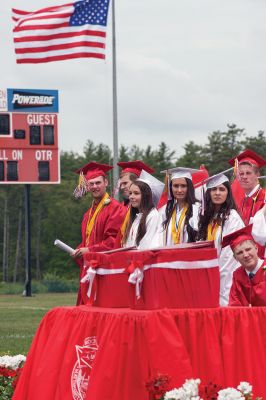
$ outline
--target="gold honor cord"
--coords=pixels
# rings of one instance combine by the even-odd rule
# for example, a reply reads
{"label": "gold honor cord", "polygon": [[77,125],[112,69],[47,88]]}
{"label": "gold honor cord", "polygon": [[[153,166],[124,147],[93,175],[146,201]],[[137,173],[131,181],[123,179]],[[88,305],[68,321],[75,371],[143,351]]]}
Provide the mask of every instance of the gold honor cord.
{"label": "gold honor cord", "polygon": [[121,235],[121,244],[123,243],[123,239],[127,228],[128,222],[129,224],[130,214],[130,206],[127,211],[126,215],[120,229]]}
{"label": "gold honor cord", "polygon": [[216,237],[217,231],[219,227],[219,224],[216,222],[212,222],[208,224],[207,233],[207,240],[212,241],[214,241]]}
{"label": "gold honor cord", "polygon": [[182,210],[181,215],[179,220],[177,230],[176,227],[176,215],[177,211],[175,206],[172,216],[172,220],[171,224],[172,230],[172,237],[175,245],[180,243],[181,231],[182,224],[184,219],[186,215],[187,209],[188,211],[188,206],[186,205]]}
{"label": "gold honor cord", "polygon": [[90,210],[89,215],[88,221],[86,229],[86,245],[88,245],[91,233],[97,216],[105,204],[105,201],[110,197],[108,193],[105,193],[104,197],[102,199],[98,205],[92,217],[91,216],[92,209],[93,205]]}

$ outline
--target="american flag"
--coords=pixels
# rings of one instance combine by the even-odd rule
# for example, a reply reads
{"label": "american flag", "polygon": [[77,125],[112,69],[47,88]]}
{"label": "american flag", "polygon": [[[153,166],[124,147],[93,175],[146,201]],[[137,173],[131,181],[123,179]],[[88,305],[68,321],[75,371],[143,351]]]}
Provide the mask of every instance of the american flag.
{"label": "american flag", "polygon": [[41,63],[78,58],[94,58],[105,59],[105,53],[106,29],[109,4],[109,0],[84,0],[59,6],[54,6],[31,12],[24,11],[16,9],[12,9],[12,18],[15,24],[13,31],[14,35],[14,43],[17,63]]}

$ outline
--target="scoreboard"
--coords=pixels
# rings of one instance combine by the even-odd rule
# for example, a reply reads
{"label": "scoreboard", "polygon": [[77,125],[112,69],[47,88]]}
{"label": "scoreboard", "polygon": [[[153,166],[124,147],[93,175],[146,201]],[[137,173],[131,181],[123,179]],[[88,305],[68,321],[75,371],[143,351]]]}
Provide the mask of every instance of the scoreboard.
{"label": "scoreboard", "polygon": [[60,157],[58,145],[58,91],[54,90],[14,89],[5,89],[0,91],[0,184],[15,184],[19,183],[28,184],[51,184],[60,183]]}

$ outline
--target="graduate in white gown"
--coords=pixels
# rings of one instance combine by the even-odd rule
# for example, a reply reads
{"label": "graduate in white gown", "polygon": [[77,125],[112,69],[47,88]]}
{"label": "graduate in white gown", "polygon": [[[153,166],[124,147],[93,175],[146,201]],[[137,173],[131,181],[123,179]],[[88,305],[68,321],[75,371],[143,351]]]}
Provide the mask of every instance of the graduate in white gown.
{"label": "graduate in white gown", "polygon": [[[263,208],[257,212],[253,218],[252,236],[253,236],[256,242],[265,247],[266,243],[266,203]],[[265,253],[264,257],[266,257],[266,250]]]}
{"label": "graduate in white gown", "polygon": [[207,186],[204,202],[205,207],[204,212],[200,216],[197,240],[213,240],[214,244],[217,249],[220,274],[220,306],[228,306],[229,294],[232,283],[232,277],[234,270],[240,265],[235,259],[232,251],[229,246],[222,248],[222,241],[223,237],[245,226],[240,216],[236,210],[235,202],[234,202],[230,185],[228,178],[224,174],[220,173],[206,180]]}
{"label": "graduate in white gown", "polygon": [[158,232],[159,228],[160,217],[156,206],[161,196],[164,186],[164,184],[145,171],[142,171],[139,179],[138,179],[129,187],[129,194],[130,214],[122,244],[126,247],[136,246],[137,248],[142,250],[151,248],[155,248],[160,245]]}
{"label": "graduate in white gown", "polygon": [[168,199],[167,204],[160,208],[159,211],[161,218],[161,223],[160,238],[161,246],[173,246],[179,244],[191,242],[195,242],[196,233],[195,228],[198,224],[198,219],[200,203],[196,201],[195,193],[192,181],[192,172],[198,172],[199,170],[189,168],[177,167],[167,171],[169,183],[168,184]]}

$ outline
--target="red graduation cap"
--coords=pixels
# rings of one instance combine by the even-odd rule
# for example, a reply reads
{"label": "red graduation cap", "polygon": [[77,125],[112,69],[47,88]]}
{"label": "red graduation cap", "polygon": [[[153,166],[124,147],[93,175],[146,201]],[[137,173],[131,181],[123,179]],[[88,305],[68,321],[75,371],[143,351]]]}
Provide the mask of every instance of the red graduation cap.
{"label": "red graduation cap", "polygon": [[106,173],[113,168],[112,166],[95,162],[89,162],[89,163],[85,165],[81,168],[76,171],[74,171],[78,174],[84,173],[83,174],[86,179],[87,180],[96,178],[100,176],[106,177]]}
{"label": "red graduation cap", "polygon": [[235,160],[237,159],[239,164],[246,163],[258,167],[256,168],[260,168],[266,165],[266,160],[264,159],[256,153],[253,151],[248,149],[244,151],[237,156],[229,160],[229,164],[233,166],[235,165]]}
{"label": "red graduation cap", "polygon": [[154,171],[154,169],[153,169],[141,161],[139,160],[134,160],[136,161],[124,162],[118,162],[117,165],[122,168],[122,170],[120,174],[129,173],[133,173],[139,177],[141,173],[142,169],[143,170],[149,173],[153,173]]}
{"label": "red graduation cap", "polygon": [[192,176],[192,182],[194,186],[199,186],[200,182],[201,183],[203,184],[204,182],[209,176],[208,172],[204,165],[201,165],[198,172],[193,173]]}
{"label": "red graduation cap", "polygon": [[232,233],[227,235],[223,238],[222,245],[223,248],[229,245],[231,245],[230,246],[232,250],[240,243],[247,240],[250,240],[254,242],[254,238],[253,238],[251,233],[252,231],[252,224],[249,225],[244,227]]}

